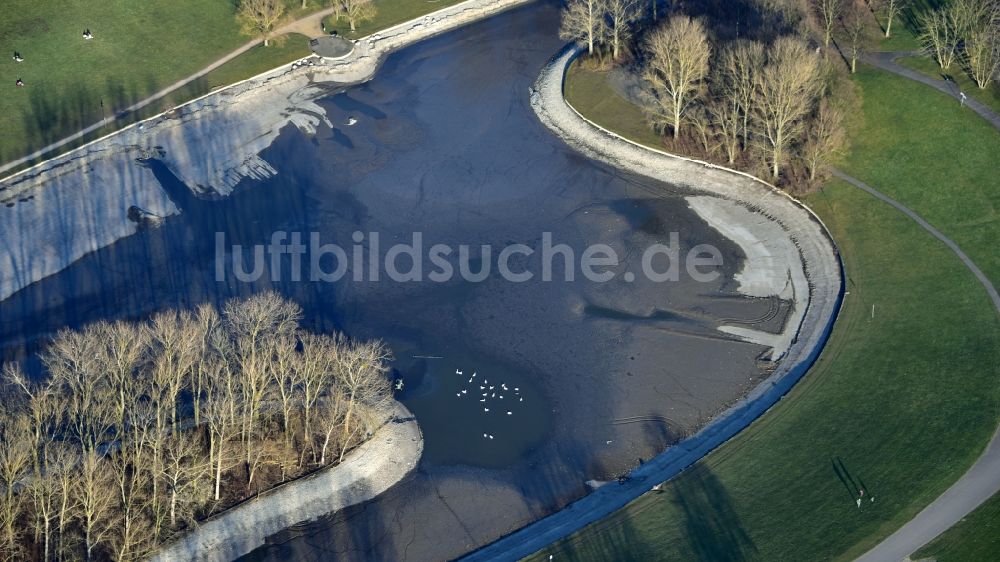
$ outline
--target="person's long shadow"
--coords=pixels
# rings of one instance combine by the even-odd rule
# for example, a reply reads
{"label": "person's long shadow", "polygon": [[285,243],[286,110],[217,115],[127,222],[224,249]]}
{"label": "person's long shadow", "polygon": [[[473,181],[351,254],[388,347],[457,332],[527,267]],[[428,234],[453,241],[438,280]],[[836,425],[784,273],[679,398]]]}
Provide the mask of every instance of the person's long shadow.
{"label": "person's long shadow", "polygon": [[857,482],[853,478],[840,457],[831,458],[831,465],[833,470],[845,488],[846,492],[853,502],[858,496],[860,489]]}
{"label": "person's long shadow", "polygon": [[847,468],[842,459],[838,456],[831,459],[831,464],[834,471],[838,478],[844,486],[847,493],[852,501],[856,501],[863,492],[867,498],[871,498],[872,494],[870,490],[861,478],[853,476]]}

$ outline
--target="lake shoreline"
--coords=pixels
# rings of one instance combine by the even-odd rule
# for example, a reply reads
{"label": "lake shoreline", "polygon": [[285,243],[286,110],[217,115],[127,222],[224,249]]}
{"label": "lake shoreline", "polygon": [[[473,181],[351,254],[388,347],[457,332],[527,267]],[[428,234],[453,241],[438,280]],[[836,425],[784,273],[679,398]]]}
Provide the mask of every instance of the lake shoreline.
{"label": "lake shoreline", "polygon": [[[836,247],[825,226],[807,207],[771,185],[747,174],[641,146],[595,124],[570,106],[562,93],[566,71],[583,48],[572,43],[555,55],[543,69],[531,92],[531,104],[542,123],[578,152],[616,168],[692,189],[702,194],[687,198],[689,205],[711,225],[742,247],[748,258],[737,278],[745,295],[761,297],[771,293],[792,297],[796,308],[779,336],[753,334],[754,330],[723,326],[720,330],[763,345],[774,345],[773,357],[781,360],[773,372],[734,404],[717,414],[699,431],[639,466],[622,485],[601,487],[569,505],[466,555],[462,560],[519,560],[626,505],[656,485],[678,474],[741,431],[781,399],[802,378],[820,354],[839,311],[844,289],[842,265]],[[732,224],[722,224],[722,217],[744,215],[743,232],[737,233]],[[791,295],[786,284],[775,283],[781,270],[788,271]]]}
{"label": "lake shoreline", "polygon": [[162,161],[197,196],[206,198],[227,197],[243,179],[270,179],[280,171],[259,156],[289,124],[310,135],[322,124],[333,126],[316,100],[336,89],[365,82],[373,77],[388,54],[426,39],[527,3],[533,0],[469,0],[359,39],[352,54],[334,61],[311,57],[313,64],[284,66],[216,91],[0,180],[0,239],[18,242],[0,249],[0,301],[33,283],[61,271],[82,257],[137,232],[143,227],[134,220],[137,214],[159,221],[182,212],[143,162],[152,158]]}
{"label": "lake shoreline", "polygon": [[155,562],[182,560],[209,562],[227,562],[245,555],[266,543],[268,537],[297,524],[370,500],[394,485],[415,469],[420,460],[424,444],[422,433],[414,417],[404,405],[397,402],[391,416],[370,438],[350,452],[340,464],[320,469],[306,476],[280,485],[210,518],[163,547],[150,559]]}

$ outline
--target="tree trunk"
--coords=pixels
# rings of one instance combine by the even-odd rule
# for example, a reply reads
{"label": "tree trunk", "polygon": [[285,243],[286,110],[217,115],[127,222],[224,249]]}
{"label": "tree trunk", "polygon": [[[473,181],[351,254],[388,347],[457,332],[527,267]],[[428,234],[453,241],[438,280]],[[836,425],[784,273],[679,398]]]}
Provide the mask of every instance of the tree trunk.
{"label": "tree trunk", "polygon": [[333,427],[327,431],[321,450],[320,467],[325,465],[326,454],[331,435],[332,435]]}
{"label": "tree trunk", "polygon": [[176,502],[177,498],[176,485],[171,489],[170,513],[171,527],[176,527]]}
{"label": "tree trunk", "polygon": [[49,555],[50,545],[50,521],[47,515],[44,518],[43,545],[43,561],[46,562],[50,559]]}
{"label": "tree trunk", "polygon": [[215,474],[214,494],[214,498],[217,502],[220,498],[220,491],[221,477],[222,467],[221,448],[218,453]]}
{"label": "tree trunk", "polygon": [[856,73],[856,66],[857,58],[856,56],[851,58],[851,72],[852,74]]}
{"label": "tree trunk", "polygon": [[677,139],[679,135],[680,121],[681,121],[679,101],[675,98],[674,120],[673,127],[673,138]]}
{"label": "tree trunk", "polygon": [[891,29],[892,23],[892,18],[889,18],[887,22],[885,33],[885,38],[889,38],[890,36]]}

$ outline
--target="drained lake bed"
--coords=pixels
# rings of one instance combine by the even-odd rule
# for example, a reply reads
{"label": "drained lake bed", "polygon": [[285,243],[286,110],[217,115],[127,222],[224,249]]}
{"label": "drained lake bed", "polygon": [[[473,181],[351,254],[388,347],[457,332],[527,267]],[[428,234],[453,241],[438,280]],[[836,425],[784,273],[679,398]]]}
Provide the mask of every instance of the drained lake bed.
{"label": "drained lake bed", "polygon": [[[244,180],[229,197],[199,198],[159,161],[146,163],[182,213],[99,250],[0,302],[0,329],[5,359],[29,359],[56,330],[102,319],[141,318],[166,307],[194,305],[274,289],[302,305],[310,329],[387,340],[394,353],[398,396],[416,416],[425,437],[425,456],[416,472],[375,500],[284,532],[248,558],[439,560],[453,558],[563,506],[586,492],[585,480],[610,480],[700,427],[768,374],[759,358],[768,350],[718,330],[721,324],[740,323],[778,333],[789,308],[783,300],[741,296],[734,279],[745,256],[689,208],[679,188],[623,174],[577,154],[539,123],[529,104],[529,90],[540,69],[559,48],[557,7],[545,3],[519,9],[400,51],[388,58],[373,80],[317,100],[330,124],[310,135],[288,126],[260,157],[278,172],[267,181]],[[479,280],[464,279],[458,251],[441,259],[459,273],[440,280],[394,281],[378,259],[394,244],[412,245],[420,234],[422,255],[434,245],[469,248],[468,270],[489,272]],[[717,249],[722,263],[699,270],[717,274],[708,282],[681,271],[675,280],[651,280],[642,270],[666,271],[668,251],[649,261],[646,252],[659,244],[684,257],[703,244]],[[616,265],[597,268],[611,279],[589,280],[579,263],[587,249],[602,244],[618,257]],[[295,254],[256,254],[273,245],[278,232],[285,247],[295,233],[303,243],[303,271],[296,275]],[[496,265],[500,250],[517,245],[525,249],[506,262],[515,273],[533,272],[531,280],[513,281]],[[346,263],[316,255],[324,249],[304,243],[312,237],[345,249]],[[335,280],[315,279],[314,265],[327,274],[341,265],[345,275]],[[568,250],[549,261],[543,254],[557,244]],[[394,263],[412,272],[415,258],[404,256]],[[376,260],[353,262],[353,248]],[[543,280],[547,262],[554,279]]]}

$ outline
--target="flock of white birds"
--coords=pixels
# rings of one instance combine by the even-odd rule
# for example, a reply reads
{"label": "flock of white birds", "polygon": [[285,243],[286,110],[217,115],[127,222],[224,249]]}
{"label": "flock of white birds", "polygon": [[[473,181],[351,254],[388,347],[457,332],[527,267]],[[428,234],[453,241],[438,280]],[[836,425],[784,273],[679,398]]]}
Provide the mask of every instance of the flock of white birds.
{"label": "flock of white birds", "polygon": [[[507,416],[513,416],[513,410],[502,407],[513,402],[523,402],[524,398],[520,394],[520,389],[516,387],[510,388],[503,382],[492,384],[484,377],[478,385],[480,398],[479,402],[483,404],[483,413],[488,415],[491,411],[490,404],[494,405],[493,411],[505,411]],[[476,395],[474,382],[478,375],[474,371],[466,383],[471,387],[465,388],[456,393],[456,397],[461,399],[471,395],[468,391],[472,390],[472,398]],[[493,440],[495,436],[489,433],[483,433],[483,438]],[[456,368],[455,375],[460,376],[465,376],[462,370]]]}

